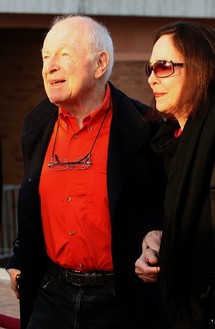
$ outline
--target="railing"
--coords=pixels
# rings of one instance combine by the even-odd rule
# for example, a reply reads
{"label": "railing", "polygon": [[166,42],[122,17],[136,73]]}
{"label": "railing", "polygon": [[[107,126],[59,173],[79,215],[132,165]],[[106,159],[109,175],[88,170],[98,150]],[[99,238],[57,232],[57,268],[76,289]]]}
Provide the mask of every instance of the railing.
{"label": "railing", "polygon": [[17,205],[18,197],[20,186],[18,185],[4,185],[3,187],[2,202],[2,217],[0,221],[0,259],[2,259],[10,257],[12,253],[12,243],[16,236],[17,232]]}

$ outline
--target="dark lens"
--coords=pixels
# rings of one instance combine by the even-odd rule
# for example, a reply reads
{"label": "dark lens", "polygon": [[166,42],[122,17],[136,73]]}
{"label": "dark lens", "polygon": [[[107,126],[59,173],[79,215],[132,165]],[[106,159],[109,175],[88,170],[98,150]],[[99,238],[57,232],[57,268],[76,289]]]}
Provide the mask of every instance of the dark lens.
{"label": "dark lens", "polygon": [[145,72],[147,77],[149,77],[150,76],[152,72],[152,68],[149,63],[146,63],[145,66]]}
{"label": "dark lens", "polygon": [[158,61],[153,65],[153,69],[155,76],[160,77],[166,77],[174,73],[173,68],[172,62],[168,61]]}

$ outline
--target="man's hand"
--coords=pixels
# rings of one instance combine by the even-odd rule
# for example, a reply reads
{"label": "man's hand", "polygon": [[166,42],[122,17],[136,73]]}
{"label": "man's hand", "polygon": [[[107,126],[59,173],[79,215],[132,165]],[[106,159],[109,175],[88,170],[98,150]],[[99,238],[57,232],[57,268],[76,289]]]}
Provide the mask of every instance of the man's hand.
{"label": "man's hand", "polygon": [[11,268],[7,270],[8,275],[9,273],[11,283],[11,287],[15,294],[18,300],[20,297],[19,288],[17,280],[17,275],[20,275],[20,270],[15,269]]}
{"label": "man's hand", "polygon": [[159,253],[162,234],[162,231],[158,230],[154,230],[147,233],[143,240],[142,245],[142,253],[140,257],[136,260],[135,265],[135,272],[139,277],[141,279],[145,282],[150,283],[156,282],[157,281],[160,270],[160,268],[158,264]]}

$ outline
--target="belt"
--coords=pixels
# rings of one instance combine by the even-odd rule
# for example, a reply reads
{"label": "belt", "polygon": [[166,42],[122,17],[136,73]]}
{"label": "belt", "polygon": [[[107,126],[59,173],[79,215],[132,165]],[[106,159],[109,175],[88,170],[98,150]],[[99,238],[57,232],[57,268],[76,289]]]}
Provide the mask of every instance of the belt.
{"label": "belt", "polygon": [[114,283],[114,276],[113,272],[105,271],[93,271],[81,272],[69,269],[67,269],[53,262],[51,262],[51,268],[57,273],[60,278],[64,279],[74,285],[79,286],[94,286],[113,285]]}

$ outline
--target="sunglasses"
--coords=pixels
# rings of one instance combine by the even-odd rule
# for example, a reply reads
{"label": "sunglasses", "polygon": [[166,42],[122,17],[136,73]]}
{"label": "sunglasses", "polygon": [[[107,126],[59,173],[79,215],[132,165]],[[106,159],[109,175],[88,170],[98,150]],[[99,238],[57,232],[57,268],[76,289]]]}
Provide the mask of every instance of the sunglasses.
{"label": "sunglasses", "polygon": [[184,63],[175,63],[171,61],[162,60],[160,60],[153,64],[155,65],[151,65],[148,63],[146,63],[145,68],[146,76],[149,77],[153,71],[155,76],[159,78],[164,78],[170,76],[175,72],[174,67],[179,66],[179,67],[183,67],[184,65]]}

